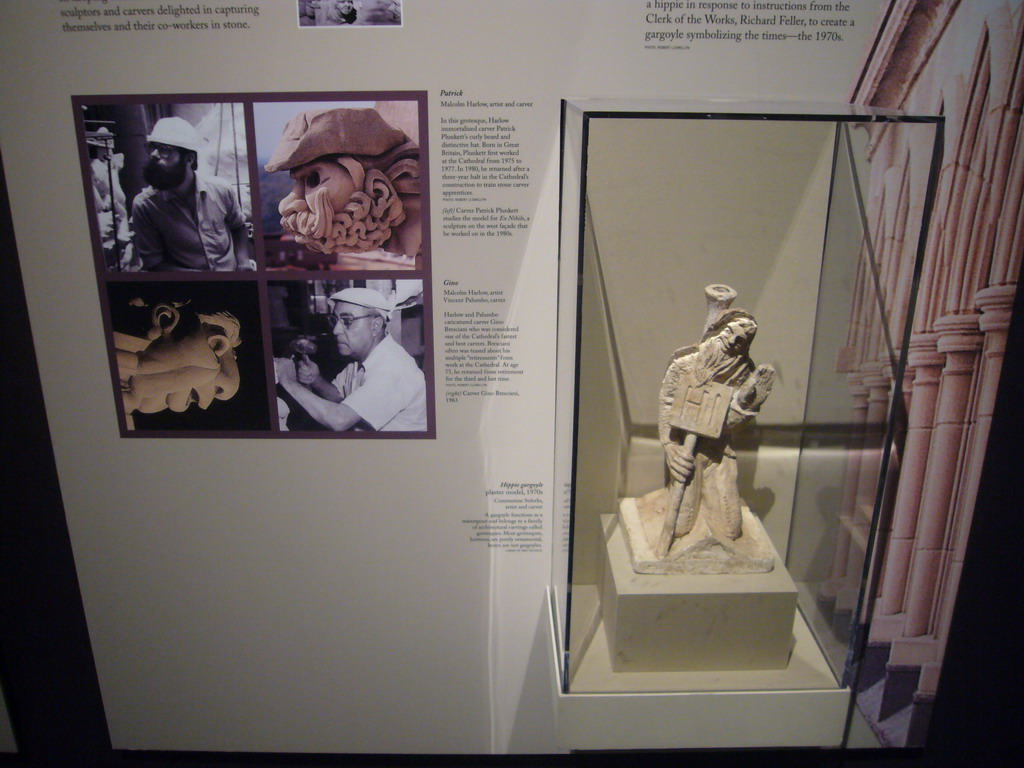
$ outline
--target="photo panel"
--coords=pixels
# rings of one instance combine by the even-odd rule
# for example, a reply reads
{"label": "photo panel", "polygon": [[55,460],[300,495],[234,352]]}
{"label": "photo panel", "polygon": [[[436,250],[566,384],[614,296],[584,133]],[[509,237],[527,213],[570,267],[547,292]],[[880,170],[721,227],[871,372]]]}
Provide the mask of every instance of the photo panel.
{"label": "photo panel", "polygon": [[299,26],[303,28],[344,28],[366,26],[403,26],[403,0],[296,0]]}
{"label": "photo panel", "polygon": [[408,94],[374,94],[371,99],[362,94],[332,94],[330,99],[254,101],[253,114],[263,248],[267,270],[424,271],[429,260],[428,205],[424,93]]}
{"label": "photo panel", "polygon": [[274,356],[278,422],[277,429],[294,437],[434,437],[434,416],[432,362],[428,316],[422,279],[371,279],[339,280],[322,278],[310,280],[270,280],[267,285],[271,343]]}
{"label": "photo panel", "polygon": [[115,390],[124,435],[159,436],[170,433],[182,436],[209,436],[220,431],[234,437],[246,433],[268,433],[272,429],[257,282],[242,280],[178,280],[174,281],[134,280],[109,281],[105,286]]}
{"label": "photo panel", "polygon": [[429,231],[424,92],[346,93],[78,96],[72,98],[92,243],[121,432],[123,437],[434,437],[430,310]]}
{"label": "photo panel", "polygon": [[84,186],[98,271],[113,274],[181,272],[250,272],[255,269],[249,167],[243,103],[225,101],[200,102],[172,97],[98,97],[94,100],[76,99]]}

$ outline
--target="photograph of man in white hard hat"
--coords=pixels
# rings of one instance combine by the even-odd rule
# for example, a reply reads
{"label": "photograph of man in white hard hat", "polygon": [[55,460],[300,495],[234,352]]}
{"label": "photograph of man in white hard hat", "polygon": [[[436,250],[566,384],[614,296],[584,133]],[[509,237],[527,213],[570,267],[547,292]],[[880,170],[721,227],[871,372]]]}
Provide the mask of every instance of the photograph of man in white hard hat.
{"label": "photograph of man in white hard hat", "polygon": [[94,239],[99,242],[98,255],[106,272],[160,272],[251,271],[257,266],[253,257],[250,188],[243,105],[223,103],[119,103],[83,105],[83,138],[89,162],[85,183],[93,207]]}

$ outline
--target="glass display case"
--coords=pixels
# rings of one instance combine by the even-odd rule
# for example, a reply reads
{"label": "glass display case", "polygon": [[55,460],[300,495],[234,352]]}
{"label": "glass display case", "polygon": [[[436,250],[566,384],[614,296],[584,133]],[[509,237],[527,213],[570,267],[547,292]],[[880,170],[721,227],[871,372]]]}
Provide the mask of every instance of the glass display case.
{"label": "glass display case", "polygon": [[[564,492],[556,514],[550,599],[560,735],[569,749],[841,745],[849,739],[853,685],[871,599],[871,577],[905,425],[901,386],[942,137],[942,119],[846,105],[579,101],[563,103],[562,172],[555,483]],[[672,422],[673,435],[694,434],[688,444],[697,467],[680,484],[665,423],[676,385],[666,393],[671,372],[735,319],[756,324],[743,354],[775,371],[768,399],[742,403],[743,418],[719,415],[717,431],[706,434],[690,423]],[[661,522],[636,524],[636,511],[657,496],[666,516],[705,515],[704,501],[671,500],[671,488],[723,506],[739,491],[732,534],[710,527],[691,566],[648,569],[643,563],[683,562],[679,525],[670,541],[657,542]],[[760,567],[738,565],[735,552],[757,535],[767,538]],[[723,400],[735,409],[742,380],[733,378]],[[880,158],[896,145],[906,156]]]}

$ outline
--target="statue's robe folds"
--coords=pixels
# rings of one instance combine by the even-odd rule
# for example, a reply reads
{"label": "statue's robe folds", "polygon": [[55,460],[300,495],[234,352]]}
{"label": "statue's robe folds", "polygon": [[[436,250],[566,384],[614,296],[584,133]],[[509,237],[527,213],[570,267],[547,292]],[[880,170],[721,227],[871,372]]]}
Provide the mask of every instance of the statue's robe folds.
{"label": "statue's robe folds", "polygon": [[[756,412],[740,408],[734,401],[730,404],[721,436],[717,438],[700,437],[696,445],[694,474],[683,495],[675,531],[676,538],[689,534],[702,521],[715,538],[737,539],[742,533],[741,499],[738,491],[736,455],[730,444],[732,429],[752,419]],[[755,366],[747,355],[727,356],[709,369],[696,346],[681,348],[675,353],[663,380],[659,396],[659,435],[663,445],[673,443],[682,445],[687,432],[671,426],[672,408],[679,386],[687,382],[701,385],[711,381],[737,390],[755,375]],[[668,486],[642,498],[639,503],[651,507],[665,507],[679,486],[678,481],[670,475]]]}

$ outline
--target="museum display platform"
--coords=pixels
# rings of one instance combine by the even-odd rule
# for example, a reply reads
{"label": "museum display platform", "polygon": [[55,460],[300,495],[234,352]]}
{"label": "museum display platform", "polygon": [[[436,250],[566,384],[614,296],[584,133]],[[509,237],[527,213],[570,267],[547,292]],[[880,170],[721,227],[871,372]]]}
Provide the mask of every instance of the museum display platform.
{"label": "museum display platform", "polygon": [[657,672],[619,672],[613,671],[594,587],[583,587],[573,591],[574,621],[579,620],[578,631],[590,634],[585,650],[576,656],[572,692],[566,692],[561,684],[562,656],[556,624],[558,608],[549,590],[552,695],[555,699],[559,743],[566,748],[579,750],[836,746],[843,743],[850,700],[850,688],[836,686],[835,678],[799,612],[793,623],[794,646],[787,668],[776,670]]}
{"label": "museum display platform", "polygon": [[601,617],[615,672],[781,669],[787,667],[792,646],[792,628],[796,605],[797,588],[776,553],[774,569],[766,573],[690,574],[646,574],[633,571],[621,522],[610,515],[602,517],[604,536],[604,558],[600,593]]}

